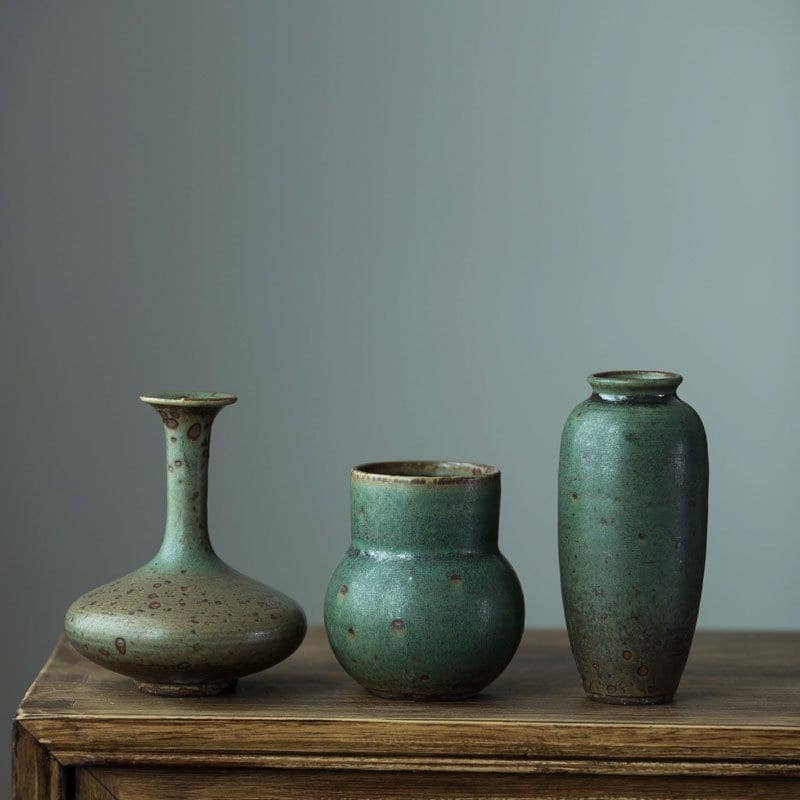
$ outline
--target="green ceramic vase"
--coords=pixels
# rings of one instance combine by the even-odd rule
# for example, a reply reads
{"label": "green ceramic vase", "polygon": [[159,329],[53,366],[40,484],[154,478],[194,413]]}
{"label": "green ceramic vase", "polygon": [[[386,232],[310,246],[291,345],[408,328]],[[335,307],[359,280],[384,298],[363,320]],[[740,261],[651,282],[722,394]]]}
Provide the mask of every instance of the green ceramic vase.
{"label": "green ceramic vase", "polygon": [[213,420],[222,407],[236,402],[236,397],[217,393],[183,393],[140,397],[160,414],[166,436],[167,506],[165,532],[161,548],[153,560],[138,570],[86,594],[74,602],[66,613],[65,628],[69,640],[82,655],[109,669],[134,678],[142,691],[167,695],[214,695],[233,690],[238,677],[270,667],[290,655],[300,644],[306,632],[305,613],[291,598],[230,568],[215,553],[210,542],[207,521],[207,482],[210,433]]}
{"label": "green ceramic vase", "polygon": [[352,545],[331,578],[325,599],[325,624],[332,650],[345,670],[364,687],[382,697],[397,699],[457,699],[474,695],[494,680],[509,663],[518,646],[524,626],[524,603],[520,584],[512,567],[498,550],[498,527],[500,503],[500,472],[493,467],[453,462],[399,462],[362,465],[351,471]]}
{"label": "green ceramic vase", "polygon": [[706,435],[698,414],[675,394],[682,376],[669,372],[625,371],[597,373],[588,378],[593,394],[571,412],[564,427],[561,443],[558,485],[558,534],[562,594],[570,644],[588,697],[609,703],[642,704],[670,702],[676,692],[691,646],[701,596],[706,548],[708,465]]}

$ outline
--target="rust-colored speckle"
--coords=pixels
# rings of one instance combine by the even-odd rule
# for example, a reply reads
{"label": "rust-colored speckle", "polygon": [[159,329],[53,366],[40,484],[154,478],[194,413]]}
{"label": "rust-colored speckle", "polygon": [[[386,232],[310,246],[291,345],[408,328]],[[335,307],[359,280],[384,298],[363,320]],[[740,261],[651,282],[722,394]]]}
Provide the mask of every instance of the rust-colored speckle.
{"label": "rust-colored speckle", "polygon": [[154,599],[158,597],[158,594],[156,593],[151,593],[149,594],[148,595],[148,599]]}
{"label": "rust-colored speckle", "polygon": [[422,675],[421,675],[419,679],[422,682],[426,682],[429,680],[429,676],[426,674]]}
{"label": "rust-colored speckle", "polygon": [[157,582],[153,584],[153,588],[159,588],[163,585],[162,584],[161,582]]}
{"label": "rust-colored speckle", "polygon": [[175,463],[175,466],[179,467],[183,466],[183,461],[181,460],[177,460],[173,463]]}
{"label": "rust-colored speckle", "polygon": [[615,685],[610,684],[606,686],[606,692],[610,694],[612,694],[616,692],[617,688]]}
{"label": "rust-colored speckle", "polygon": [[153,601],[149,603],[149,608],[152,609],[157,609],[161,607],[161,603],[157,601]]}
{"label": "rust-colored speckle", "polygon": [[178,421],[171,417],[166,417],[164,420],[166,426],[171,429],[176,429],[178,426]]}
{"label": "rust-colored speckle", "polygon": [[126,646],[126,641],[123,637],[119,637],[115,639],[115,646],[120,654],[125,655],[127,647]]}
{"label": "rust-colored speckle", "polygon": [[638,535],[638,539],[641,541],[643,541],[645,540],[645,536],[643,533],[639,533]]}
{"label": "rust-colored speckle", "polygon": [[648,666],[643,664],[644,665],[640,665],[637,671],[640,676],[644,677],[648,675],[649,673],[649,668]]}
{"label": "rust-colored speckle", "polygon": [[577,493],[573,492],[570,496],[573,502],[578,500],[578,496]]}
{"label": "rust-colored speckle", "polygon": [[104,648],[98,648],[98,652],[102,655],[107,657],[110,656],[110,652],[108,649]]}
{"label": "rust-colored speckle", "polygon": [[350,638],[354,638],[356,634],[355,635],[355,630],[351,627],[347,628],[347,633]]}
{"label": "rust-colored speckle", "polygon": [[200,423],[195,422],[187,431],[187,437],[192,440],[196,440],[200,437],[202,430]]}
{"label": "rust-colored speckle", "polygon": [[625,650],[622,655],[625,660],[631,660],[632,656],[632,652],[629,650]]}
{"label": "rust-colored speckle", "polygon": [[398,618],[391,621],[389,628],[392,633],[398,634],[405,633],[405,622],[401,619]]}
{"label": "rust-colored speckle", "polygon": [[599,672],[600,666],[598,661],[594,661],[592,665],[595,670]]}
{"label": "rust-colored speckle", "polygon": [[453,572],[449,577],[449,581],[451,585],[460,585],[463,580],[462,576],[458,573]]}
{"label": "rust-colored speckle", "polygon": [[347,585],[346,584],[342,584],[339,589],[338,591],[338,595],[342,598],[344,598],[348,593],[349,589]]}

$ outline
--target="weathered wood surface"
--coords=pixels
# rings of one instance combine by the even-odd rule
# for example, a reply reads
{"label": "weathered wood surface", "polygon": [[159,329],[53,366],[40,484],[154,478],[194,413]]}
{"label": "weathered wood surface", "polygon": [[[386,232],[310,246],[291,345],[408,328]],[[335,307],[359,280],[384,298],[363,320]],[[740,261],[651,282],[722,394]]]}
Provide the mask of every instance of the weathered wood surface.
{"label": "weathered wood surface", "polygon": [[773,761],[800,762],[800,633],[699,633],[676,702],[670,706],[622,707],[593,703],[583,698],[564,632],[528,632],[513,664],[487,691],[472,700],[455,703],[398,703],[374,698],[349,679],[334,660],[321,629],[313,629],[297,654],[277,667],[241,681],[238,695],[215,698],[158,698],[139,693],[131,681],[87,662],[62,641],[24,700],[18,715],[26,728],[64,763],[112,761],[119,757],[144,761],[218,754],[231,757],[284,756],[364,758],[483,759],[508,762],[508,768],[543,759]]}
{"label": "weathered wood surface", "polygon": [[12,787],[13,797],[28,800],[66,800],[65,771],[62,766],[20,723],[15,722],[13,732],[13,766]]}
{"label": "weathered wood surface", "polygon": [[337,664],[320,629],[315,628],[295,655],[274,669],[242,680],[237,695],[217,698],[161,698],[139,693],[129,680],[87,662],[62,640],[23,700],[16,723],[15,798],[65,800],[74,797],[220,797],[241,798],[344,797],[531,797],[800,797],[800,633],[699,633],[675,704],[669,706],[625,707],[596,704],[583,697],[564,632],[529,631],[517,656],[505,674],[476,699],[455,703],[391,702],[372,697],[349,679]]}
{"label": "weathered wood surface", "polygon": [[441,800],[509,800],[514,797],[535,800],[692,800],[709,797],[731,800],[796,800],[799,790],[796,782],[781,778],[732,780],[723,778],[699,778],[678,776],[623,778],[614,777],[525,775],[501,773],[476,776],[465,773],[431,773],[408,772],[387,773],[299,770],[197,770],[154,768],[89,768],[78,771],[90,773],[79,784],[86,787],[86,794],[78,793],[78,800],[222,800],[308,800],[313,797],[331,800],[417,800],[421,798]]}

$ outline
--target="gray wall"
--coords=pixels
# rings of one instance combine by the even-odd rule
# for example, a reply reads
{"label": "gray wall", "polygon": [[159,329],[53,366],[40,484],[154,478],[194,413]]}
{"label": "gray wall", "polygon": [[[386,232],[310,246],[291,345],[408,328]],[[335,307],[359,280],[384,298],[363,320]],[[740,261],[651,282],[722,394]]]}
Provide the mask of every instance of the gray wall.
{"label": "gray wall", "polygon": [[348,466],[371,458],[454,457],[497,463],[504,471],[501,545],[523,579],[530,626],[561,626],[555,532],[555,477],[560,426],[570,408],[589,393],[583,378],[592,370],[631,367],[671,369],[685,374],[683,395],[706,420],[711,452],[710,540],[701,624],[707,627],[798,627],[797,399],[800,394],[800,4],[788,2],[161,2],[20,2],[4,2],[0,25],[0,346],[3,355],[2,564],[2,714],[6,720],[60,631],[63,609],[75,595],[147,561],[158,545],[164,505],[161,425],[136,398],[141,390],[208,388],[238,393],[241,401],[218,419],[212,456],[211,524],[222,557],[297,597],[318,623],[324,584],[348,542]]}

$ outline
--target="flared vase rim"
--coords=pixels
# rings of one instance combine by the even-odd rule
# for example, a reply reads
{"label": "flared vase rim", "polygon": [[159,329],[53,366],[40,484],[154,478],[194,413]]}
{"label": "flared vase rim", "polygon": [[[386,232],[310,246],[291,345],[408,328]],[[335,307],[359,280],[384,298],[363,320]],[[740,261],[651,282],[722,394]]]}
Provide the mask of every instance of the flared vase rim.
{"label": "flared vase rim", "polygon": [[188,392],[170,392],[144,393],[139,396],[140,400],[153,406],[196,408],[220,408],[237,402],[238,398],[234,395],[226,393],[203,391],[190,391]]}
{"label": "flared vase rim", "polygon": [[366,482],[388,484],[421,485],[444,485],[477,483],[499,479],[501,474],[497,467],[475,462],[448,460],[400,460],[396,461],[381,461],[364,463],[351,468],[351,483]]}

